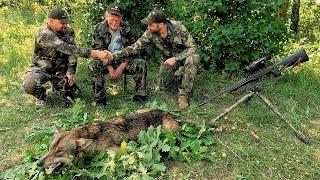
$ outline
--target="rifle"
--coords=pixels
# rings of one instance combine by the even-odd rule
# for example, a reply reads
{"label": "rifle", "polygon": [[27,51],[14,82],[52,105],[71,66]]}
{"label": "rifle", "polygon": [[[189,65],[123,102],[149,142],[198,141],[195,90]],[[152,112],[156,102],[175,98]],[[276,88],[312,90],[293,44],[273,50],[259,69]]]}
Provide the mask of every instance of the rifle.
{"label": "rifle", "polygon": [[[266,57],[260,59],[247,66],[246,69],[248,72],[248,76],[242,79],[233,85],[222,91],[216,95],[210,98],[199,104],[199,107],[205,104],[209,101],[216,98],[221,95],[225,93],[230,93],[245,85],[249,83],[254,83],[258,82],[260,78],[266,75],[271,74],[278,76],[282,75],[282,70],[288,67],[292,66],[292,68],[301,63],[308,61],[309,59],[304,49],[300,49],[300,50],[296,52],[282,60],[274,64],[275,65],[266,66],[265,62],[269,59]],[[226,115],[231,111],[237,107],[239,104],[248,100],[256,94],[262,102],[263,102],[291,128],[295,133],[296,137],[306,144],[310,143],[308,138],[300,131],[298,130],[283,116],[275,105],[273,105],[269,99],[261,93],[261,89],[256,85],[253,89],[234,104],[228,108],[222,113],[211,121],[212,123],[220,119]]]}
{"label": "rifle", "polygon": [[266,75],[271,74],[275,75],[276,77],[282,75],[282,71],[286,68],[292,66],[292,68],[301,63],[308,61],[309,59],[304,49],[302,47],[301,49],[282,60],[274,64],[275,65],[266,66],[266,62],[269,58],[270,57],[265,57],[253,62],[245,68],[248,73],[248,75],[244,78],[237,82],[233,85],[229,87],[215,95],[207,99],[199,104],[198,107],[202,106],[208,102],[224,94],[225,93],[230,93],[249,83],[256,82],[262,77]]}

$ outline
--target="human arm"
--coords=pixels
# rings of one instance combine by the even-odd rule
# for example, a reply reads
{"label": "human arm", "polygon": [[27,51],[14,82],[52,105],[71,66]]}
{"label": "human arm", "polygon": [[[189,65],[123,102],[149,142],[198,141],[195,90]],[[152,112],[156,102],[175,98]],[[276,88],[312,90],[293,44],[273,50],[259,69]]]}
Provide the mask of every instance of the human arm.
{"label": "human arm", "polygon": [[138,40],[131,45],[121,50],[114,53],[112,53],[112,60],[119,60],[117,59],[128,57],[136,54],[143,49],[149,44],[151,43],[150,38],[151,34],[150,33],[146,31]]}
{"label": "human arm", "polygon": [[181,52],[177,54],[173,57],[175,61],[183,61],[189,56],[195,53],[196,53],[196,49],[197,47],[195,42],[192,36],[187,30],[184,25],[180,24],[181,25],[176,27],[177,34],[177,38],[179,38],[184,46],[185,46],[185,49]]}
{"label": "human arm", "polygon": [[[67,67],[68,67],[66,75],[67,77],[68,83],[71,87],[76,81],[76,77],[75,75],[76,73],[77,61],[77,57],[73,55],[69,55],[68,58],[68,63]],[[70,42],[70,44],[76,45],[75,36],[74,32],[75,31],[71,30],[69,36],[69,38],[67,42]]]}
{"label": "human arm", "polygon": [[41,34],[36,37],[36,40],[38,45],[43,47],[44,48],[53,48],[57,51],[67,55],[74,56],[86,57],[90,57],[99,58],[105,65],[107,62],[107,60],[103,60],[109,58],[110,53],[102,51],[92,50],[86,47],[84,47],[78,46],[74,44],[68,43],[59,38],[54,32],[47,31],[47,32]]}
{"label": "human arm", "polygon": [[122,63],[116,68],[112,77],[112,80],[116,80],[120,78],[123,73],[125,69],[128,64],[128,62],[124,62]]}

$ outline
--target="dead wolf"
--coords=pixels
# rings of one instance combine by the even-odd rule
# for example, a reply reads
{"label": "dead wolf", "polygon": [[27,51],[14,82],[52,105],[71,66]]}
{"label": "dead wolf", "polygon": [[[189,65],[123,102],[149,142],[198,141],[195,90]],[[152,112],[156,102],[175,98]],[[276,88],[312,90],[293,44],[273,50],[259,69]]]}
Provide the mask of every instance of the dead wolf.
{"label": "dead wolf", "polygon": [[103,121],[97,122],[91,125],[87,125],[75,128],[69,131],[56,130],[55,134],[48,153],[37,162],[39,166],[43,166],[48,174],[50,174],[64,165],[71,165],[75,158],[83,155],[89,152],[95,153],[108,150],[116,151],[121,143],[123,139],[133,140],[136,139],[140,131],[145,130],[151,125],[156,126],[160,125],[164,128],[174,131],[178,131],[180,129],[180,125],[170,113],[160,110],[141,110],[133,114],[128,115],[124,117],[116,117],[108,121]]}

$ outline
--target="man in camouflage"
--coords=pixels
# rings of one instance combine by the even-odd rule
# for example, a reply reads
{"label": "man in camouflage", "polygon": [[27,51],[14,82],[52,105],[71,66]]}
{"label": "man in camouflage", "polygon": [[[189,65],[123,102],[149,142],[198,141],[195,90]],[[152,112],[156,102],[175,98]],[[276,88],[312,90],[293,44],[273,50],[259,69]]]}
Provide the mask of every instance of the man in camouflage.
{"label": "man in camouflage", "polygon": [[160,73],[159,86],[160,90],[166,90],[179,89],[179,108],[182,109],[188,107],[188,96],[192,89],[194,80],[197,72],[199,61],[199,56],[196,52],[196,45],[192,37],[182,23],[178,21],[168,21],[162,11],[155,9],[144,19],[140,22],[147,25],[148,29],[144,33],[135,43],[113,54],[111,62],[137,53],[140,50],[146,47],[152,42],[163,54],[166,59],[160,69]]}
{"label": "man in camouflage", "polygon": [[[103,65],[100,61],[94,60],[89,66],[89,70],[92,81],[93,89],[95,96],[96,102],[96,106],[106,106],[106,92],[104,86],[105,82],[104,75],[108,73],[111,80],[118,80],[123,73],[133,75],[133,78],[136,84],[135,90],[135,94],[133,98],[133,101],[139,104],[145,103],[146,99],[146,76],[147,72],[146,68],[146,64],[144,60],[131,57],[115,60],[106,66]],[[97,24],[94,29],[93,40],[93,48],[100,50],[107,50],[111,52],[115,52],[120,50],[134,43],[135,39],[131,30],[127,23],[122,22],[122,9],[118,4],[114,3],[109,6],[105,14],[105,20]]]}
{"label": "man in camouflage", "polygon": [[103,62],[107,63],[108,52],[93,50],[83,47],[75,46],[75,38],[74,31],[66,25],[70,21],[67,15],[63,10],[57,9],[53,9],[48,16],[47,24],[41,27],[38,31],[35,38],[35,46],[33,58],[33,63],[25,75],[23,83],[24,91],[36,97],[36,105],[42,105],[46,102],[47,96],[46,88],[42,85],[48,81],[52,84],[52,88],[59,94],[64,105],[67,107],[71,105],[70,98],[74,99],[79,91],[79,89],[75,83],[75,77],[77,62],[76,56],[98,58]]}

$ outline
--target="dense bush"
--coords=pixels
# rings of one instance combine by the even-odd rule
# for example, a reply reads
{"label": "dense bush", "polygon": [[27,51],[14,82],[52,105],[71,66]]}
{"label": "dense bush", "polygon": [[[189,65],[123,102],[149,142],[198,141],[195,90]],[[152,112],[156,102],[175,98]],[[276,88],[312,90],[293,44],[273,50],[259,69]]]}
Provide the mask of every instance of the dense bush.
{"label": "dense bush", "polygon": [[315,1],[301,1],[300,14],[304,14],[302,15],[300,15],[300,19],[299,24],[300,25],[299,30],[299,37],[309,38],[307,40],[310,42],[318,42],[320,36],[319,31],[320,21],[319,23],[320,13],[320,0],[317,4]]}
{"label": "dense bush", "polygon": [[[197,1],[191,0],[179,1],[129,0],[119,0],[118,2],[124,7],[125,20],[129,22],[132,26],[136,35],[140,36],[145,29],[139,22],[144,17],[155,7],[163,9],[168,17],[174,19],[182,21],[193,35],[199,47],[199,52],[202,61],[206,68],[212,65],[220,69],[224,69],[228,71],[238,71],[240,66],[269,53],[276,53],[282,50],[284,44],[288,38],[289,31],[287,25],[287,18],[278,18],[278,13],[286,1],[284,0],[274,0],[276,1],[262,0],[258,1],[252,0],[237,0],[233,1],[225,0],[221,0],[213,1],[209,0]],[[75,22],[73,26],[76,28],[82,40],[85,44],[90,45],[91,39],[92,26],[96,23],[102,20],[103,14],[108,4],[112,2],[111,0],[81,0],[77,1],[55,0],[41,0],[42,5],[50,7],[62,7],[68,11],[72,16]]]}
{"label": "dense bush", "polygon": [[[199,52],[202,61],[206,68],[212,65],[220,69],[224,69],[228,71],[238,71],[240,66],[267,54],[280,52],[283,48],[283,44],[288,40],[289,33],[287,23],[287,16],[282,17],[278,17],[278,13],[287,1],[283,0],[276,0],[271,2],[267,0],[253,1],[255,0],[237,0],[233,1],[221,0],[213,1],[209,0],[197,1],[192,0],[178,1],[130,0],[121,0],[117,1],[124,7],[125,20],[129,22],[132,26],[136,35],[140,36],[145,29],[145,27],[141,25],[140,20],[146,16],[155,7],[163,9],[169,18],[182,21],[193,35],[199,47]],[[74,21],[73,27],[75,28],[83,44],[90,45],[92,29],[93,25],[102,20],[103,15],[107,5],[114,1],[110,0],[80,0],[76,1],[58,0],[38,0],[37,3],[43,6],[45,11],[54,7],[60,7],[68,11],[71,15]],[[22,1],[19,3],[25,6],[27,1]],[[306,22],[304,26],[310,26]]]}

